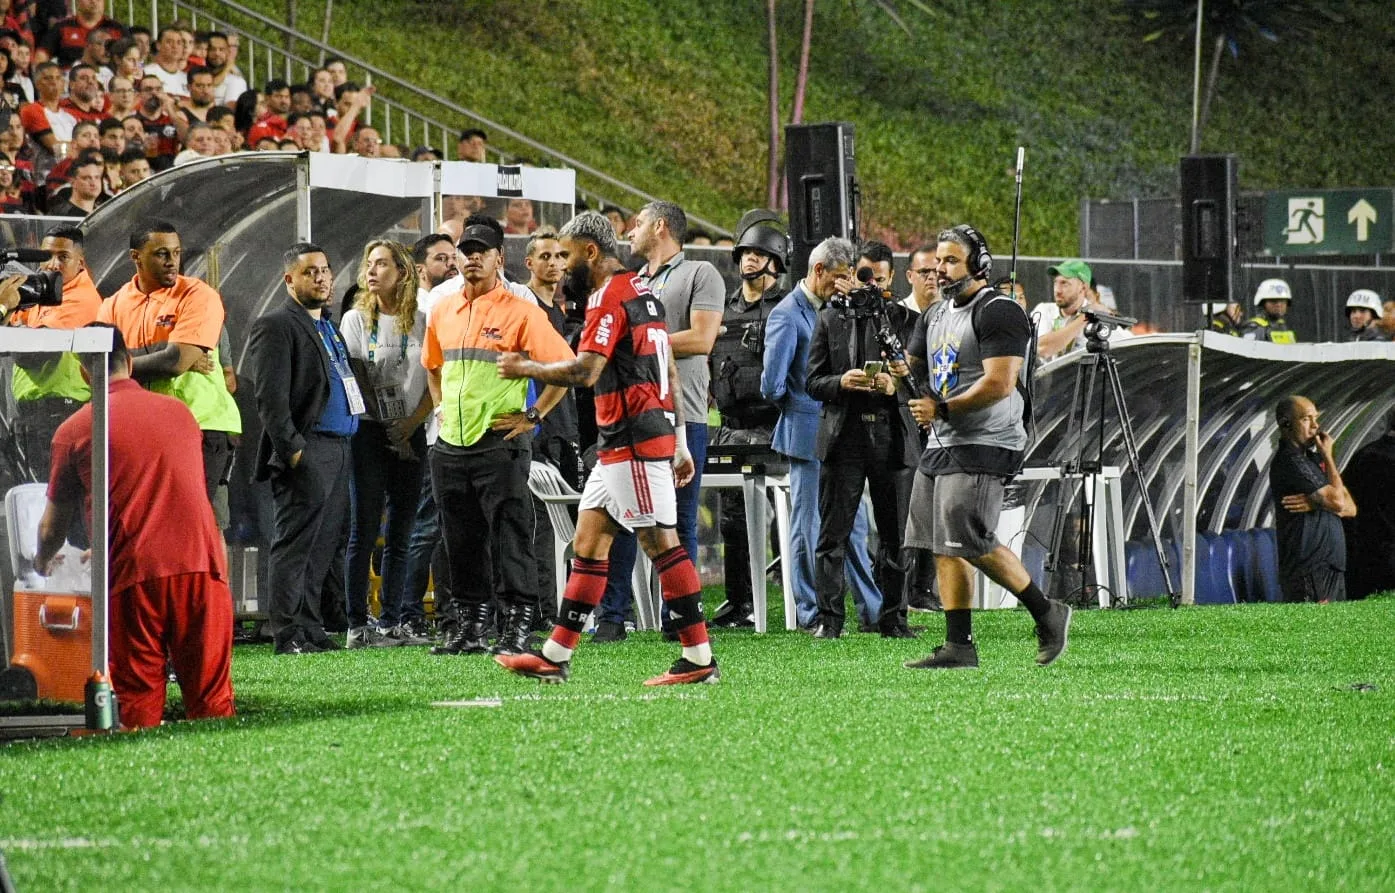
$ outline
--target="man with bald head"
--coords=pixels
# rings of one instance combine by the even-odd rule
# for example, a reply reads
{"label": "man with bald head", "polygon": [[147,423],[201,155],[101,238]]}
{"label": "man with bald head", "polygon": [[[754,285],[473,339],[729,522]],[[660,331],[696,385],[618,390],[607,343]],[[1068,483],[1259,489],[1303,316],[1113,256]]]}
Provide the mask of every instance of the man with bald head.
{"label": "man with bald head", "polygon": [[1269,474],[1277,530],[1280,582],[1285,602],[1313,601],[1324,602],[1345,600],[1346,548],[1341,518],[1355,517],[1357,507],[1343,481],[1332,452],[1333,438],[1320,426],[1320,414],[1311,400],[1296,394],[1281,399],[1275,409],[1280,439]]}

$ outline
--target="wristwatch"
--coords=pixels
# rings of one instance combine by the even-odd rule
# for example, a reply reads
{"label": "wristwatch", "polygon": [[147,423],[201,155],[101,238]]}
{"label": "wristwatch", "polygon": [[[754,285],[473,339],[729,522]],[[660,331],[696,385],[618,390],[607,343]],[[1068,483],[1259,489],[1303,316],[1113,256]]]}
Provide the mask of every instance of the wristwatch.
{"label": "wristwatch", "polygon": [[532,424],[537,424],[541,422],[542,416],[534,405],[524,411],[525,418]]}

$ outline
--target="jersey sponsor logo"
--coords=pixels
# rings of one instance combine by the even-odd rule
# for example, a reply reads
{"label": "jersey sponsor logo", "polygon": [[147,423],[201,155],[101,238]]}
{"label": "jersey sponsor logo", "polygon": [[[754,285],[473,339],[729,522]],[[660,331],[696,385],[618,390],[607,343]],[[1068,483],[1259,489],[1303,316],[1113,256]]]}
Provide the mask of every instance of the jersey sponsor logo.
{"label": "jersey sponsor logo", "polygon": [[603,346],[609,345],[613,332],[614,317],[612,313],[606,313],[599,322],[595,335],[595,342]]}
{"label": "jersey sponsor logo", "polygon": [[659,314],[658,308],[653,300],[647,300],[646,302],[647,310],[651,316],[658,316]]}
{"label": "jersey sponsor logo", "polygon": [[486,326],[481,328],[481,337],[486,340],[499,341],[503,340],[502,330],[498,327]]}
{"label": "jersey sponsor logo", "polygon": [[639,515],[632,510],[626,509],[623,515],[622,520],[634,520],[640,517]]}
{"label": "jersey sponsor logo", "polygon": [[174,314],[166,314],[158,317],[155,322],[155,327],[159,328],[174,329],[178,317]]}
{"label": "jersey sponsor logo", "polygon": [[959,542],[951,541],[947,540],[943,543],[946,547],[955,548],[963,548],[963,544]]}
{"label": "jersey sponsor logo", "polygon": [[958,384],[959,378],[958,354],[960,345],[958,339],[947,339],[931,353],[930,362],[933,388],[937,394],[946,395]]}

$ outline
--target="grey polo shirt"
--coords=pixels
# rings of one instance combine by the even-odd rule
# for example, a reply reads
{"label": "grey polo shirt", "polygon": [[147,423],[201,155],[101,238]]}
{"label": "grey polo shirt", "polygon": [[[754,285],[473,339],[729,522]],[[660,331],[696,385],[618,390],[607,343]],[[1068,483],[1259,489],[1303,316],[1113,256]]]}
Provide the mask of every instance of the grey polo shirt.
{"label": "grey polo shirt", "polygon": [[[639,276],[664,305],[666,326],[670,333],[691,329],[691,310],[708,310],[720,314],[724,311],[725,284],[716,268],[708,261],[687,261],[680,251],[647,277],[643,271]],[[705,424],[707,414],[710,374],[708,356],[677,357],[677,364],[681,381],[681,398],[685,422]]]}

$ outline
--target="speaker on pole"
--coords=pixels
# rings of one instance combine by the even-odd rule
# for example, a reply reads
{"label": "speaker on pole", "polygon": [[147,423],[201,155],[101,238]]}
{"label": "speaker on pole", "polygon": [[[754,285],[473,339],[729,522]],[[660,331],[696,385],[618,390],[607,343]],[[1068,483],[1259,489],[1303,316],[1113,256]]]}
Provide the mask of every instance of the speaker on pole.
{"label": "speaker on pole", "polygon": [[1195,155],[1182,157],[1180,166],[1183,252],[1183,297],[1186,304],[1213,303],[1231,303],[1235,294],[1236,236],[1237,159],[1235,155]]}
{"label": "speaker on pole", "polygon": [[787,125],[785,132],[787,153],[786,169],[789,197],[792,252],[791,271],[795,280],[802,279],[807,273],[809,255],[814,247],[830,236],[856,239],[858,231],[858,193],[854,147],[854,126],[850,123],[839,122],[807,125]]}

